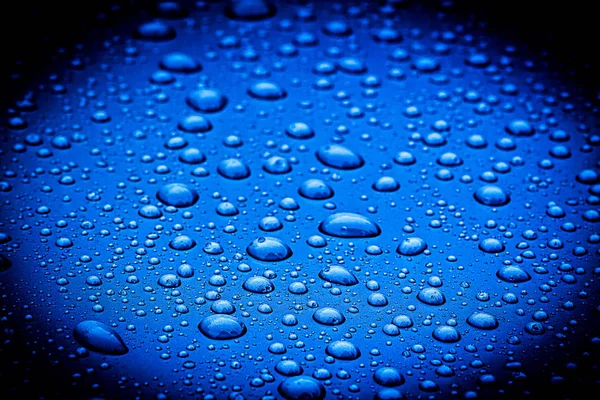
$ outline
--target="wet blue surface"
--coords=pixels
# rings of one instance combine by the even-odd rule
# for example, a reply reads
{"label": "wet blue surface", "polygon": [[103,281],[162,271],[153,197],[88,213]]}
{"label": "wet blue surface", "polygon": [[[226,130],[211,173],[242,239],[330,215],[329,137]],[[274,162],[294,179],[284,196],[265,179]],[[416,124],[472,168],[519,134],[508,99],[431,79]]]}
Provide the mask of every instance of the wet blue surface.
{"label": "wet blue surface", "polygon": [[[420,7],[357,3],[269,4],[255,0],[242,0],[232,4],[163,2],[155,9],[139,11],[124,24],[105,28],[81,45],[57,53],[56,60],[7,108],[0,159],[0,279],[4,389],[10,398],[211,398],[360,399],[538,396],[551,387],[556,397],[577,398],[577,387],[598,381],[598,275],[600,180],[598,173],[598,101],[552,63],[472,24],[453,21],[451,7],[439,14]],[[55,379],[42,385],[44,375]]]}

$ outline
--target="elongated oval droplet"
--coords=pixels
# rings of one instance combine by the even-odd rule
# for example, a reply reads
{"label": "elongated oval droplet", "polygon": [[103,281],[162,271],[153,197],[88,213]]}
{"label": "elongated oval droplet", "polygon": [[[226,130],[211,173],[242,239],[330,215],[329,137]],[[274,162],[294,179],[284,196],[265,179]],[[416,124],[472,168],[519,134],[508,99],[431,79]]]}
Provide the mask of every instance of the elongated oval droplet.
{"label": "elongated oval droplet", "polygon": [[364,164],[364,160],[361,155],[358,154],[346,147],[341,145],[333,144],[331,145],[326,145],[322,147],[316,152],[316,156],[319,161],[325,165],[334,168],[344,170],[353,170],[362,167]]}
{"label": "elongated oval droplet", "polygon": [[381,232],[380,227],[366,217],[359,214],[351,213],[338,213],[331,215],[319,225],[319,229],[322,233],[336,237],[345,238],[367,238],[379,236]]}
{"label": "elongated oval droplet", "polygon": [[109,355],[123,355],[127,353],[129,349],[125,344],[118,332],[112,328],[98,321],[89,320],[81,322],[75,329],[73,333],[76,341],[88,349],[101,353]]}
{"label": "elongated oval droplet", "polygon": [[245,324],[234,317],[226,314],[216,314],[204,318],[198,325],[200,332],[210,339],[219,340],[229,340],[238,338],[244,335],[247,331]]}
{"label": "elongated oval droplet", "polygon": [[323,268],[319,273],[319,277],[329,282],[345,286],[352,286],[358,284],[358,279],[349,271],[345,268],[341,266],[337,265],[334,265]]}
{"label": "elongated oval droplet", "polygon": [[252,84],[247,90],[247,93],[252,97],[256,99],[263,100],[268,100],[272,101],[282,99],[286,97],[287,93],[282,87],[275,83],[271,82],[260,82]]}

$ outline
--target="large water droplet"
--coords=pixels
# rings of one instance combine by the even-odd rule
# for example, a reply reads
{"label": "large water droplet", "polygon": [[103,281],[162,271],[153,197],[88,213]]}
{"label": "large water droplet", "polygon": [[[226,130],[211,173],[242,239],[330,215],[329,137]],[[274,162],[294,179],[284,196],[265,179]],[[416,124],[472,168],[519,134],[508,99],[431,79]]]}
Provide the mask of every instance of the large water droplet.
{"label": "large water droplet", "polygon": [[345,268],[341,266],[335,265],[327,266],[319,272],[319,277],[329,282],[345,286],[352,286],[358,284],[358,279],[349,271]]}
{"label": "large water droplet", "polygon": [[381,232],[380,227],[375,223],[371,221],[366,217],[359,214],[351,213],[337,213],[329,216],[319,225],[319,229],[322,233],[336,237],[345,238],[367,238],[379,236]]}
{"label": "large water droplet", "polygon": [[346,320],[344,316],[340,311],[335,308],[331,307],[324,307],[317,309],[313,315],[313,319],[317,322],[323,325],[334,326],[338,325],[343,324]]}
{"label": "large water droplet", "polygon": [[416,237],[410,237],[404,239],[400,245],[398,245],[397,250],[398,253],[405,256],[414,256],[418,255],[422,253],[426,250],[428,246],[426,242],[422,238]]}
{"label": "large water droplet", "polygon": [[479,188],[474,194],[475,200],[481,204],[494,207],[506,205],[510,202],[510,197],[504,190],[497,186],[491,185],[486,185]]}
{"label": "large water droplet", "polygon": [[261,237],[254,240],[246,249],[249,255],[258,260],[263,261],[275,262],[282,261],[288,258],[292,255],[292,251],[290,247],[278,238],[270,237]]}
{"label": "large water droplet", "polygon": [[275,15],[276,11],[275,6],[268,1],[264,0],[229,0],[225,10],[226,15],[232,19],[244,21],[257,21],[269,18]]}
{"label": "large water droplet", "polygon": [[297,376],[285,379],[278,387],[278,391],[281,396],[287,400],[323,400],[326,395],[325,387],[318,381],[310,377],[304,376]]}
{"label": "large water droplet", "polygon": [[345,170],[351,170],[359,168],[364,165],[364,160],[361,156],[344,146],[334,144],[332,145],[326,145],[320,148],[316,153],[317,159],[325,165],[334,168]]}
{"label": "large water droplet", "polygon": [[361,353],[357,346],[352,343],[348,341],[335,341],[326,346],[326,353],[330,356],[336,359],[341,360],[354,360],[360,357]]}
{"label": "large water droplet", "polygon": [[202,88],[189,93],[186,99],[188,105],[197,111],[211,113],[219,112],[225,108],[228,102],[227,98],[217,89]]}
{"label": "large water droplet", "polygon": [[89,320],[78,324],[73,333],[75,338],[82,346],[100,353],[111,355],[122,355],[128,353],[128,348],[117,331],[101,322]]}
{"label": "large water droplet", "polygon": [[497,319],[493,316],[489,314],[481,312],[475,312],[467,318],[467,323],[472,326],[479,329],[486,330],[492,330],[496,329],[499,325]]}
{"label": "large water droplet", "polygon": [[247,93],[252,97],[256,99],[265,100],[278,100],[286,97],[286,91],[282,87],[275,83],[271,82],[258,82],[253,84],[248,88]]}
{"label": "large water droplet", "polygon": [[266,294],[272,292],[275,288],[272,282],[268,279],[264,277],[260,276],[249,277],[244,283],[242,287],[246,290],[253,293],[262,294]]}
{"label": "large water droplet", "polygon": [[198,192],[193,188],[187,185],[178,183],[173,183],[162,186],[158,191],[156,196],[158,200],[167,205],[182,208],[191,207],[198,201],[199,197]]}
{"label": "large water droplet", "polygon": [[216,314],[204,318],[198,325],[200,332],[210,339],[219,340],[229,340],[238,338],[244,335],[247,331],[245,324],[232,316],[224,314]]}

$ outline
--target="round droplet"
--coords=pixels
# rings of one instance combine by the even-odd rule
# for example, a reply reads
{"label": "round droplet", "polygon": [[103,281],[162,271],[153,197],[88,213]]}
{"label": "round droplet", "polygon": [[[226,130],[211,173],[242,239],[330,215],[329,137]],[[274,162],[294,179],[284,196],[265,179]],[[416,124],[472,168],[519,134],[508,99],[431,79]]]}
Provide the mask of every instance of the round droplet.
{"label": "round droplet", "polygon": [[426,242],[422,238],[416,237],[410,237],[404,239],[400,245],[398,245],[397,250],[398,253],[405,256],[414,256],[418,255],[422,253],[426,250],[428,246]]}
{"label": "round droplet", "polygon": [[422,289],[418,294],[416,298],[425,304],[435,306],[443,305],[446,301],[444,294],[437,288],[430,287]]}
{"label": "round droplet", "polygon": [[258,260],[262,261],[275,262],[282,261],[292,256],[292,251],[290,247],[278,238],[270,237],[261,237],[254,240],[246,249],[249,255]]}
{"label": "round droplet", "polygon": [[206,157],[204,153],[200,150],[196,148],[191,147],[184,150],[178,157],[180,161],[186,164],[196,165],[202,163],[206,161]]}
{"label": "round droplet", "polygon": [[298,191],[298,192],[302,197],[313,200],[321,200],[328,199],[333,197],[334,193],[333,189],[323,181],[318,179],[308,179],[302,183]]}
{"label": "round droplet", "polygon": [[505,128],[506,132],[512,135],[524,137],[531,136],[535,133],[533,126],[528,122],[524,120],[512,120]]}
{"label": "round droplet", "polygon": [[412,153],[404,151],[402,151],[397,153],[394,159],[394,162],[400,165],[406,166],[410,165],[415,164],[416,160],[416,159]]}
{"label": "round droplet", "polygon": [[532,278],[527,272],[520,268],[516,266],[509,265],[505,265],[500,268],[497,273],[498,278],[499,278],[506,282],[513,283],[520,283],[528,281]]}
{"label": "round droplet", "polygon": [[250,292],[260,294],[264,294],[272,292],[275,288],[272,282],[268,279],[264,277],[260,276],[249,277],[244,283],[242,287],[246,290]]}
{"label": "round droplet", "polygon": [[487,238],[478,244],[479,249],[486,253],[494,254],[502,252],[506,249],[505,248],[504,244],[499,240],[494,238]]}
{"label": "round droplet", "polygon": [[325,350],[328,355],[336,359],[341,360],[354,360],[360,357],[361,353],[357,346],[352,343],[348,341],[334,341],[327,346]]}
{"label": "round droplet", "polygon": [[412,327],[414,323],[413,322],[411,318],[407,315],[402,314],[393,318],[392,323],[398,327],[404,329],[406,329]]}
{"label": "round droplet", "polygon": [[471,326],[479,329],[486,330],[492,330],[497,329],[499,325],[497,319],[493,316],[489,314],[481,312],[477,312],[467,317],[467,323]]}
{"label": "round droplet", "polygon": [[238,338],[244,335],[247,331],[245,324],[232,316],[224,314],[216,314],[204,318],[198,325],[200,332],[210,339],[217,340],[229,340]]}
{"label": "round droplet", "polygon": [[436,328],[432,334],[433,338],[441,342],[446,343],[455,343],[461,340],[461,335],[455,327],[443,325]]}
{"label": "round droplet", "polygon": [[167,205],[182,208],[191,207],[198,201],[199,197],[198,192],[193,188],[187,185],[178,183],[173,183],[162,186],[158,191],[156,196],[158,200]]}
{"label": "round droplet", "polygon": [[296,376],[301,375],[304,371],[301,365],[297,362],[293,360],[282,360],[275,365],[275,370],[280,374],[286,376]]}
{"label": "round droplet", "polygon": [[405,381],[404,377],[396,368],[388,367],[384,367],[377,369],[373,375],[373,379],[380,385],[387,387],[396,387],[402,385]]}
{"label": "round droplet", "polygon": [[240,160],[236,158],[230,158],[220,162],[217,168],[218,173],[223,177],[228,179],[235,180],[239,180],[248,178],[251,174],[250,168]]}
{"label": "round droplet", "polygon": [[194,91],[189,94],[186,99],[188,105],[197,111],[209,113],[219,112],[225,108],[228,102],[227,98],[217,89],[202,88]]}
{"label": "round droplet", "polygon": [[164,274],[159,278],[158,283],[161,286],[165,288],[175,288],[180,286],[181,285],[181,281],[177,275],[173,274]]}
{"label": "round droplet", "polygon": [[374,400],[406,400],[406,396],[396,389],[392,388],[386,388],[379,391],[375,394]]}
{"label": "round droplet", "polygon": [[305,123],[301,122],[296,122],[289,125],[285,132],[288,136],[296,139],[300,139],[304,140],[314,137],[314,131],[310,126]]}
{"label": "round droplet", "polygon": [[180,235],[171,240],[169,244],[169,247],[175,250],[184,251],[192,249],[196,245],[196,241],[186,235]]}
{"label": "round droplet", "polygon": [[324,325],[330,326],[334,326],[339,325],[344,323],[346,319],[344,315],[340,311],[335,308],[331,307],[323,307],[318,309],[317,309],[313,315],[313,319],[318,323]]}
{"label": "round droplet", "polygon": [[384,192],[384,193],[397,191],[400,187],[400,185],[393,177],[385,176],[381,177],[372,185],[373,189],[379,192]]}
{"label": "round droplet", "polygon": [[318,381],[313,378],[305,376],[297,376],[285,379],[279,386],[278,389],[279,394],[286,400],[323,400],[326,395],[325,387]]}
{"label": "round droplet", "polygon": [[483,205],[494,207],[506,205],[510,202],[510,196],[504,190],[497,186],[491,185],[486,185],[481,187],[474,193],[474,197],[476,201]]}
{"label": "round droplet", "polygon": [[191,133],[202,133],[210,131],[212,129],[212,125],[209,120],[202,116],[193,115],[182,118],[178,124],[179,129]]}
{"label": "round droplet", "polygon": [[157,219],[161,217],[163,215],[161,210],[157,207],[153,205],[146,205],[141,208],[138,212],[139,215],[145,218],[152,219]]}
{"label": "round droplet", "polygon": [[291,165],[285,158],[278,156],[272,156],[263,163],[263,170],[271,174],[284,174],[289,173],[292,169]]}

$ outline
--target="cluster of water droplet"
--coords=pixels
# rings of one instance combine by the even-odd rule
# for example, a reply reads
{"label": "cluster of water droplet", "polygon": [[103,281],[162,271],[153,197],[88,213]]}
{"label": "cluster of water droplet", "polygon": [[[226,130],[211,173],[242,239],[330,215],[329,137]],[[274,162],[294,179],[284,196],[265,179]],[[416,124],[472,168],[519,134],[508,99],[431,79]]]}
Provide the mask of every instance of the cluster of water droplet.
{"label": "cluster of water droplet", "polygon": [[[101,370],[114,364],[125,377],[112,385],[90,375],[85,382],[99,394],[152,393],[158,397],[323,399],[327,397],[393,399],[438,393],[472,398],[505,390],[499,382],[526,381],[529,367],[548,355],[543,350],[581,339],[597,346],[600,338],[575,330],[579,320],[586,320],[598,274],[600,181],[596,156],[600,138],[595,132],[597,105],[548,72],[546,64],[510,45],[494,45],[475,27],[447,22],[444,11],[436,16],[400,4],[330,3],[278,6],[263,0],[235,0],[226,4],[159,2],[136,28],[103,37],[99,49],[74,48],[56,71],[11,106],[2,147],[0,266],[3,293],[19,285],[19,299],[38,334],[31,341],[52,339],[71,368],[92,352]],[[167,373],[140,370],[139,359]],[[548,383],[562,383],[563,373],[556,372]],[[50,346],[39,350],[61,359]]]}

